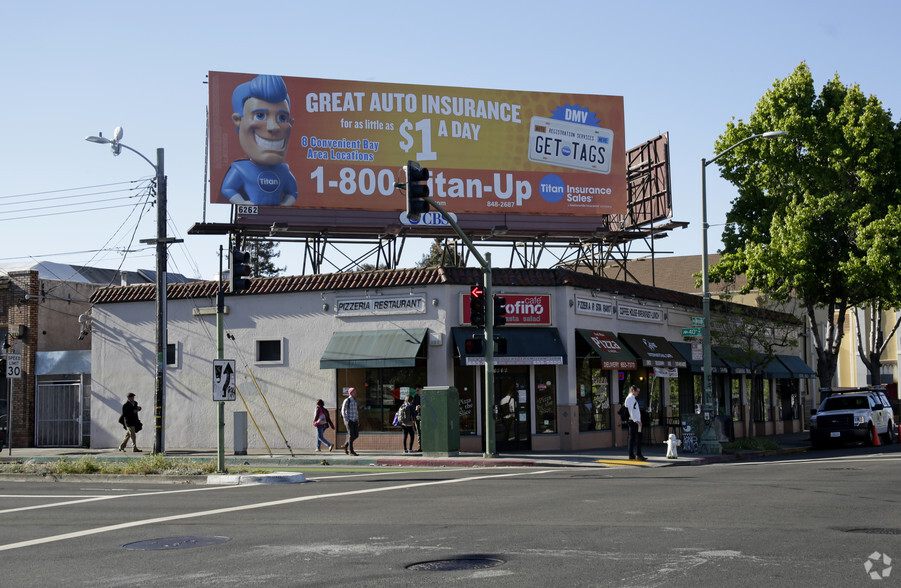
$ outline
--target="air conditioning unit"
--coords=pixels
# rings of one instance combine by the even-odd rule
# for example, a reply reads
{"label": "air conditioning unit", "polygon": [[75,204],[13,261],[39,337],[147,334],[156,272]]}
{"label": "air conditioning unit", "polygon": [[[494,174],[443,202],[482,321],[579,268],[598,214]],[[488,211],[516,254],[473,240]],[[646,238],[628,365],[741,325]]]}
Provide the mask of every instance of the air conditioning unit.
{"label": "air conditioning unit", "polygon": [[20,324],[16,325],[9,325],[9,333],[10,337],[17,339],[23,339],[27,331],[27,326]]}

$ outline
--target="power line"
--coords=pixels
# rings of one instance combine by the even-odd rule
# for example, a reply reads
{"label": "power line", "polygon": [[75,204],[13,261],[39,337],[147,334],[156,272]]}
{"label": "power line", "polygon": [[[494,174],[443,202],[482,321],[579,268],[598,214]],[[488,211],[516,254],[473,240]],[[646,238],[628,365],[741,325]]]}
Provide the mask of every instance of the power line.
{"label": "power line", "polygon": [[68,188],[21,194],[7,195],[0,196],[0,199],[15,198],[42,195],[51,194],[71,191],[75,191],[93,189],[140,182],[146,182],[147,178],[144,179],[127,181],[90,186],[73,188]]}

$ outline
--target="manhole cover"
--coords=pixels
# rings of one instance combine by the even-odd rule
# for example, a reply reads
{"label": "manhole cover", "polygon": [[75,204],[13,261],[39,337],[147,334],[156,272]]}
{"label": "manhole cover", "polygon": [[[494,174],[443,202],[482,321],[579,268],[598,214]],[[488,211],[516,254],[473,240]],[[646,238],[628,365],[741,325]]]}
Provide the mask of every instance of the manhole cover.
{"label": "manhole cover", "polygon": [[129,550],[165,550],[182,549],[207,546],[224,543],[231,539],[227,537],[178,537],[154,539],[130,543],[123,545],[122,547]]}
{"label": "manhole cover", "polygon": [[459,558],[429,561],[416,563],[406,566],[406,569],[421,571],[453,571],[482,569],[491,568],[505,563],[504,560],[493,558],[476,558]]}

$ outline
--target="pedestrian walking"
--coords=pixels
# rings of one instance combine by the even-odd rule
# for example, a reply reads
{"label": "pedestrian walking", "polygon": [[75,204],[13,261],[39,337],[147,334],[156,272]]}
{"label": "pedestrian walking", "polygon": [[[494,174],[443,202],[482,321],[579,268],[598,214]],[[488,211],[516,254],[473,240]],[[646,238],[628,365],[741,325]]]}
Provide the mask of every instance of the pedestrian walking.
{"label": "pedestrian walking", "polygon": [[421,453],[422,449],[422,428],[421,399],[422,387],[417,385],[413,398],[414,424],[414,428],[418,443],[416,451]]}
{"label": "pedestrian walking", "polygon": [[358,406],[355,397],[356,388],[350,387],[347,392],[347,397],[343,403],[341,409],[341,414],[347,430],[347,440],[343,446],[345,453],[356,456],[358,454],[354,451],[353,442],[359,435],[359,417]]}
{"label": "pedestrian walking", "polygon": [[326,440],[324,436],[326,430],[330,428],[334,430],[334,426],[331,420],[330,415],[328,410],[324,408],[324,400],[318,399],[316,405],[316,410],[313,423],[317,430],[317,435],[316,452],[320,452],[323,444],[327,445],[330,452],[334,449],[334,444]]}
{"label": "pedestrian walking", "polygon": [[134,392],[127,395],[127,401],[123,404],[121,415],[119,421],[127,431],[125,437],[118,447],[119,451],[124,452],[130,438],[132,440],[134,452],[143,452],[138,448],[136,440],[136,435],[142,428],[142,424],[137,414],[142,410],[136,401]]}
{"label": "pedestrian walking", "polygon": [[642,424],[641,413],[638,401],[638,397],[640,390],[638,386],[632,385],[630,389],[630,393],[624,404],[629,413],[629,419],[628,423],[629,431],[629,439],[628,443],[629,459],[634,460],[647,461],[642,452]]}
{"label": "pedestrian walking", "polygon": [[[407,395],[404,401],[399,409],[397,414],[399,423],[403,431],[403,441],[404,453],[413,453],[413,448],[415,437],[415,421],[413,399],[413,395]],[[408,438],[409,440],[409,450],[408,447]]]}

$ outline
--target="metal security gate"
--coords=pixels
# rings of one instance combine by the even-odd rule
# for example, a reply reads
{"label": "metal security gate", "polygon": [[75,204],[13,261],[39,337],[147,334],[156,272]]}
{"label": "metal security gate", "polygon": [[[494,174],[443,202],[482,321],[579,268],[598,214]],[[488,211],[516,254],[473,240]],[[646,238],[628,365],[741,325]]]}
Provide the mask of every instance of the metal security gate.
{"label": "metal security gate", "polygon": [[37,387],[35,413],[36,420],[35,435],[35,446],[40,447],[54,447],[81,446],[81,412],[80,408],[81,390],[81,384],[77,381],[59,381],[57,382],[39,382]]}

